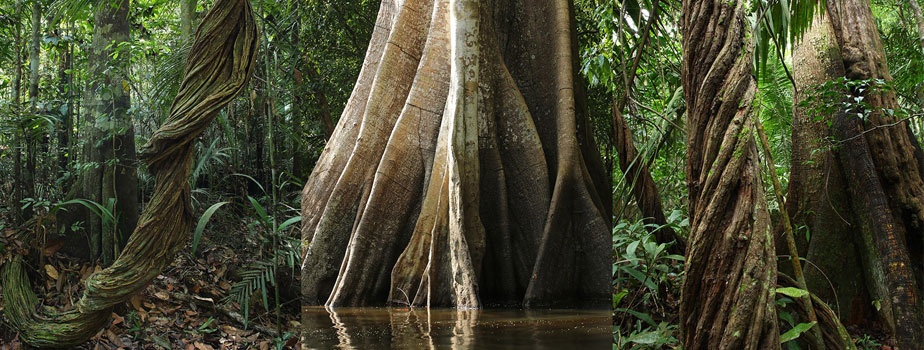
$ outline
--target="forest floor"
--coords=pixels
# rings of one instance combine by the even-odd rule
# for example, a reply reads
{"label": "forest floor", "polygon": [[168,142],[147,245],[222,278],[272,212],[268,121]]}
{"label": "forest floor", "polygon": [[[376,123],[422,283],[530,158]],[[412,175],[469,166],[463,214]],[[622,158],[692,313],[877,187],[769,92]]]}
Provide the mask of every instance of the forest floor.
{"label": "forest floor", "polygon": [[[192,350],[297,348],[300,311],[296,290],[281,290],[281,333],[276,330],[276,313],[265,311],[260,290],[253,291],[249,320],[245,322],[245,318],[237,303],[226,300],[242,269],[260,259],[259,243],[256,239],[232,240],[214,242],[205,238],[195,257],[188,247],[148,286],[128,301],[115,307],[109,323],[79,349],[188,349]],[[49,244],[41,250],[42,259],[27,259],[34,290],[45,305],[62,310],[69,308],[80,298],[86,278],[102,267],[88,262],[79,262],[59,252],[60,246]],[[0,350],[15,349],[28,349],[10,329],[0,324]],[[22,233],[12,229],[1,229],[0,234],[0,248],[23,245],[16,240]],[[277,281],[291,289],[298,285],[286,267],[279,267]],[[269,304],[274,306],[272,287],[268,286],[269,291]],[[4,257],[12,249],[3,248]],[[237,229],[248,229],[244,224]]]}

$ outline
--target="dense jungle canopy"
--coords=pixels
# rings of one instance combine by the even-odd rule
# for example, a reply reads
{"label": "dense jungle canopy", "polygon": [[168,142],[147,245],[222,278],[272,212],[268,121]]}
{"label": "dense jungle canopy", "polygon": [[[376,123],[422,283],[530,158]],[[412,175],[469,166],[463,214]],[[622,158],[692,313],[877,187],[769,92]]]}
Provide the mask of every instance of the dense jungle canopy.
{"label": "dense jungle canopy", "polygon": [[295,346],[301,306],[425,308],[613,308],[613,349],[662,348],[794,349],[921,348],[924,319],[924,19],[919,0],[487,0],[0,0],[0,342],[5,347],[142,347]]}

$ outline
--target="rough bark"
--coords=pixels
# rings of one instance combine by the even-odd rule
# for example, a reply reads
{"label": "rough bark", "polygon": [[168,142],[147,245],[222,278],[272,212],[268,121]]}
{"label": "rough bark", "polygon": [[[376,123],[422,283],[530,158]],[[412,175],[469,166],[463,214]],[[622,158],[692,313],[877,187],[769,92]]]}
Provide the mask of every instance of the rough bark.
{"label": "rough bark", "polygon": [[362,71],[341,119],[306,185],[302,199],[304,261],[302,267],[303,303],[310,305],[364,305],[389,303],[434,306],[479,307],[486,304],[555,305],[607,305],[610,273],[609,211],[599,194],[608,193],[598,155],[584,122],[583,92],[574,79],[577,72],[572,10],[567,1],[486,1],[407,0],[403,2],[383,1]]}
{"label": "rough bark", "polygon": [[253,72],[258,39],[249,0],[217,0],[197,32],[197,36],[186,65],[185,76],[166,123],[152,137],[144,149],[143,155],[156,182],[153,197],[141,217],[140,223],[119,258],[109,267],[88,277],[84,294],[73,309],[61,312],[39,306],[19,257],[5,263],[2,273],[6,317],[24,342],[37,347],[72,347],[87,340],[108,322],[112,308],[140,291],[166,267],[185,242],[193,221],[188,180],[191,169],[193,142],[223,108],[243,89]]}
{"label": "rough bark", "polygon": [[687,165],[691,226],[680,309],[682,338],[686,349],[767,349],[780,347],[773,292],[776,281],[776,265],[769,218],[760,177],[757,150],[752,130],[754,121],[750,114],[756,86],[751,70],[752,62],[751,46],[745,38],[745,3],[738,1],[683,1],[683,54],[682,79],[687,102]]}
{"label": "rough bark", "polygon": [[[866,88],[855,87],[844,91],[835,91],[845,99],[825,102],[835,106],[852,105],[848,108],[837,108],[829,118],[833,123],[832,131],[856,227],[851,228],[853,242],[857,247],[870,300],[859,304],[878,303],[877,317],[892,332],[900,348],[915,348],[922,343],[920,332],[924,325],[920,295],[922,256],[922,235],[924,228],[924,182],[921,171],[922,153],[907,124],[888,111],[899,109],[894,92],[883,88],[879,80],[887,84],[891,81],[882,46],[868,2],[848,0],[828,2],[826,15],[830,21],[828,32],[834,38],[823,38],[826,45],[818,51],[825,79],[839,78],[870,83]],[[862,99],[869,109],[865,112],[851,104]],[[829,252],[831,248],[820,241],[811,243]],[[825,269],[843,269],[843,265],[821,266]],[[807,86],[806,93],[819,87]],[[844,263],[836,260],[821,263]],[[856,297],[863,297],[862,293],[855,293]],[[850,255],[850,251],[840,253]]]}
{"label": "rough bark", "polygon": [[[847,185],[834,147],[830,142],[830,118],[826,118],[827,103],[812,98],[814,87],[833,80],[844,74],[837,42],[828,16],[819,15],[802,39],[794,44],[793,61],[795,83],[791,170],[787,208],[792,215],[793,225],[798,228],[797,237],[808,250],[800,253],[813,263],[806,270],[808,289],[831,305],[836,305],[842,320],[849,325],[857,325],[873,316],[873,306],[867,292],[858,250],[853,238],[859,223],[852,211],[849,193],[844,190]],[[810,245],[805,234],[811,239]]]}

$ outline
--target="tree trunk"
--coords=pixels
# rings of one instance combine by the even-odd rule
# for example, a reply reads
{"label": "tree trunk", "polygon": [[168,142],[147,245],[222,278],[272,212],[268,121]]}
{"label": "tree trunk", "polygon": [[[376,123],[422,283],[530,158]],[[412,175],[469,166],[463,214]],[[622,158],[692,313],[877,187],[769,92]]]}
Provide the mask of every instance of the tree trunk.
{"label": "tree trunk", "polygon": [[[319,88],[312,88],[312,92],[317,101],[320,112],[320,116],[325,136],[325,138],[329,140],[333,133],[334,129],[334,124],[327,98],[323,90]],[[319,84],[323,81],[317,69],[313,64],[309,64],[307,67],[308,76],[311,82],[315,84]]]}
{"label": "tree trunk", "polygon": [[[119,44],[129,42],[129,0],[119,0],[111,4],[100,2],[96,6],[93,44],[89,60],[91,84],[87,98],[85,122],[91,125],[87,143],[84,148],[87,162],[96,166],[83,174],[83,197],[107,206],[114,199],[113,215],[116,219],[115,223],[107,223],[85,211],[86,229],[92,236],[92,258],[100,258],[105,265],[111,263],[121,250],[138,221],[137,170],[132,117],[128,113],[130,105],[129,94],[129,52]],[[111,59],[113,52],[118,52],[118,56]]]}
{"label": "tree trunk", "polygon": [[924,50],[924,14],[921,9],[920,5],[917,0],[907,0],[909,6],[912,10],[916,25],[916,27],[922,48]]}
{"label": "tree trunk", "polygon": [[[830,258],[817,260],[821,269],[834,275],[835,289],[849,299],[840,303],[849,305],[845,311],[848,323],[872,313],[892,332],[900,348],[916,348],[924,341],[919,333],[924,327],[920,296],[924,218],[924,182],[921,168],[924,157],[906,122],[901,122],[892,112],[899,109],[894,92],[881,86],[891,81],[880,39],[868,2],[849,0],[828,2],[826,17],[809,34],[810,39],[798,47],[797,63],[804,63],[807,72],[797,74],[802,96],[832,94],[839,97],[834,100],[819,100],[823,104],[836,107],[827,120],[833,124],[832,130],[846,192],[830,186],[827,192],[836,198],[848,198],[851,212],[842,216],[851,218],[850,236],[826,233],[830,227],[820,227],[821,235],[813,235],[810,251]],[[857,257],[863,272],[866,290],[858,290],[855,274],[847,266],[857,266]],[[842,77],[848,79],[849,85],[818,85]],[[838,178],[836,166],[824,169],[826,178]],[[797,188],[808,186],[798,182],[791,185],[794,191],[810,192]],[[863,101],[867,107],[859,108],[856,101]],[[851,245],[855,245],[858,254],[851,252]],[[816,221],[815,226],[827,224]],[[831,256],[832,248],[838,251]]]}
{"label": "tree trunk", "polygon": [[195,27],[197,0],[181,0],[180,3],[181,8],[180,21],[180,32],[186,42],[187,41],[192,40],[194,36],[196,27]]}
{"label": "tree trunk", "polygon": [[577,81],[576,48],[572,9],[566,0],[531,1],[507,0],[485,1],[410,0],[401,2],[383,1],[363,68],[342,117],[306,185],[302,196],[303,246],[307,248],[302,267],[303,302],[308,305],[367,305],[384,303],[468,308],[494,304],[545,305],[609,305],[610,268],[609,209],[600,197],[608,192],[600,160],[585,122],[583,92]]}
{"label": "tree trunk", "polygon": [[616,148],[619,159],[620,168],[626,180],[630,185],[646,224],[655,224],[657,228],[648,228],[654,233],[657,243],[674,243],[668,250],[674,254],[684,254],[686,242],[680,237],[676,233],[667,223],[663,210],[660,197],[655,183],[650,173],[647,162],[639,153],[632,140],[632,133],[617,105],[612,109],[613,117],[612,117]]}
{"label": "tree trunk", "polygon": [[12,105],[15,125],[14,132],[14,161],[13,178],[14,182],[13,193],[10,205],[13,213],[13,224],[21,224],[24,220],[24,216],[21,209],[23,193],[22,149],[24,141],[24,131],[21,112],[22,70],[23,59],[20,44],[22,41],[20,23],[22,19],[21,0],[16,0],[14,4],[14,52],[15,50],[13,66],[14,74],[12,85]]}
{"label": "tree trunk", "polygon": [[752,128],[751,108],[757,84],[751,74],[752,64],[751,44],[746,39],[745,4],[739,1],[701,1],[685,0],[683,4],[683,54],[682,79],[687,102],[687,179],[689,190],[691,229],[687,250],[685,273],[680,310],[682,335],[685,349],[761,349],[780,348],[779,334],[775,309],[776,262],[768,212],[759,171],[758,154]]}
{"label": "tree trunk", "polygon": [[[31,23],[31,35],[29,57],[29,68],[30,72],[29,77],[29,113],[33,115],[40,113],[37,109],[38,96],[39,92],[40,67],[41,31],[41,23],[42,5],[40,1],[34,1],[32,6]],[[23,134],[26,145],[26,156],[25,179],[23,192],[25,197],[34,199],[35,195],[35,186],[37,174],[37,136],[35,132],[30,130]],[[28,219],[32,216],[33,208],[30,206],[24,210],[23,215],[24,219]]]}
{"label": "tree trunk", "polygon": [[[58,154],[58,168],[59,176],[63,176],[67,172],[73,151],[71,148],[71,134],[73,127],[73,114],[74,110],[72,102],[73,93],[72,74],[67,70],[71,69],[72,54],[70,42],[65,42],[59,49],[58,86],[57,85],[58,92],[63,104],[62,108],[59,108],[60,123],[57,132]],[[69,188],[70,182],[67,182],[64,187]]]}
{"label": "tree trunk", "polygon": [[844,74],[839,49],[830,20],[823,14],[815,17],[813,25],[807,30],[802,39],[794,44],[793,56],[794,76],[797,85],[793,102],[794,106],[791,171],[787,207],[792,216],[793,226],[799,228],[796,237],[808,247],[807,252],[799,252],[813,263],[806,270],[807,285],[809,290],[831,305],[836,305],[845,324],[856,325],[873,317],[873,305],[867,291],[858,249],[852,237],[859,223],[853,214],[849,194],[844,190],[847,186],[835,148],[829,142],[831,118],[820,118],[827,106],[811,98],[814,88],[824,83],[833,81]]}
{"label": "tree trunk", "polygon": [[189,179],[193,154],[193,142],[208,126],[222,108],[230,102],[246,85],[253,72],[258,38],[249,0],[217,0],[204,20],[186,63],[185,75],[167,121],[154,134],[145,147],[144,157],[155,180],[154,196],[141,217],[141,223],[126,245],[125,250],[111,266],[90,276],[87,280],[83,295],[71,310],[61,312],[39,305],[19,255],[6,263],[0,271],[2,280],[5,318],[23,341],[35,347],[71,348],[86,341],[108,323],[114,305],[124,302],[144,289],[171,261],[183,246],[192,227]]}

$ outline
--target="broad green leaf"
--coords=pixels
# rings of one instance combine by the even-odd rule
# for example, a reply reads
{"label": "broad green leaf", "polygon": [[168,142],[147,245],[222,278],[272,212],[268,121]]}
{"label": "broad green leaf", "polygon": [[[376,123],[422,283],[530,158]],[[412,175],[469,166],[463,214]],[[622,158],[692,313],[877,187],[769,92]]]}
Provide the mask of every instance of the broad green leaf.
{"label": "broad green leaf", "polygon": [[809,292],[805,290],[797,288],[791,287],[786,287],[782,288],[777,288],[775,292],[781,294],[795,298],[801,298],[809,294]]}
{"label": "broad green leaf", "polygon": [[658,326],[651,317],[651,316],[646,313],[639,312],[631,309],[623,308],[618,308],[614,311],[619,312],[623,312],[628,313],[632,315],[640,320],[649,324],[653,327],[657,327]]}
{"label": "broad green leaf", "polygon": [[301,216],[296,216],[291,218],[290,218],[279,225],[278,229],[277,227],[277,232],[284,232],[286,228],[295,223],[301,221]]}
{"label": "broad green leaf", "polygon": [[230,202],[225,201],[216,203],[209,207],[200,218],[195,229],[192,244],[192,254],[195,255],[199,241],[200,241],[203,231],[205,227],[214,213],[222,206]]}
{"label": "broad green leaf", "polygon": [[263,224],[268,226],[271,222],[269,217],[265,209],[257,200],[250,196],[248,198],[253,207],[259,216]]}
{"label": "broad green leaf", "polygon": [[780,336],[780,340],[781,344],[796,339],[803,333],[808,330],[812,328],[816,323],[815,321],[808,323],[801,323],[797,325],[788,331],[784,333]]}
{"label": "broad green leaf", "polygon": [[649,331],[641,333],[630,336],[627,340],[633,343],[646,345],[655,344],[662,336],[660,332],[656,331]]}

